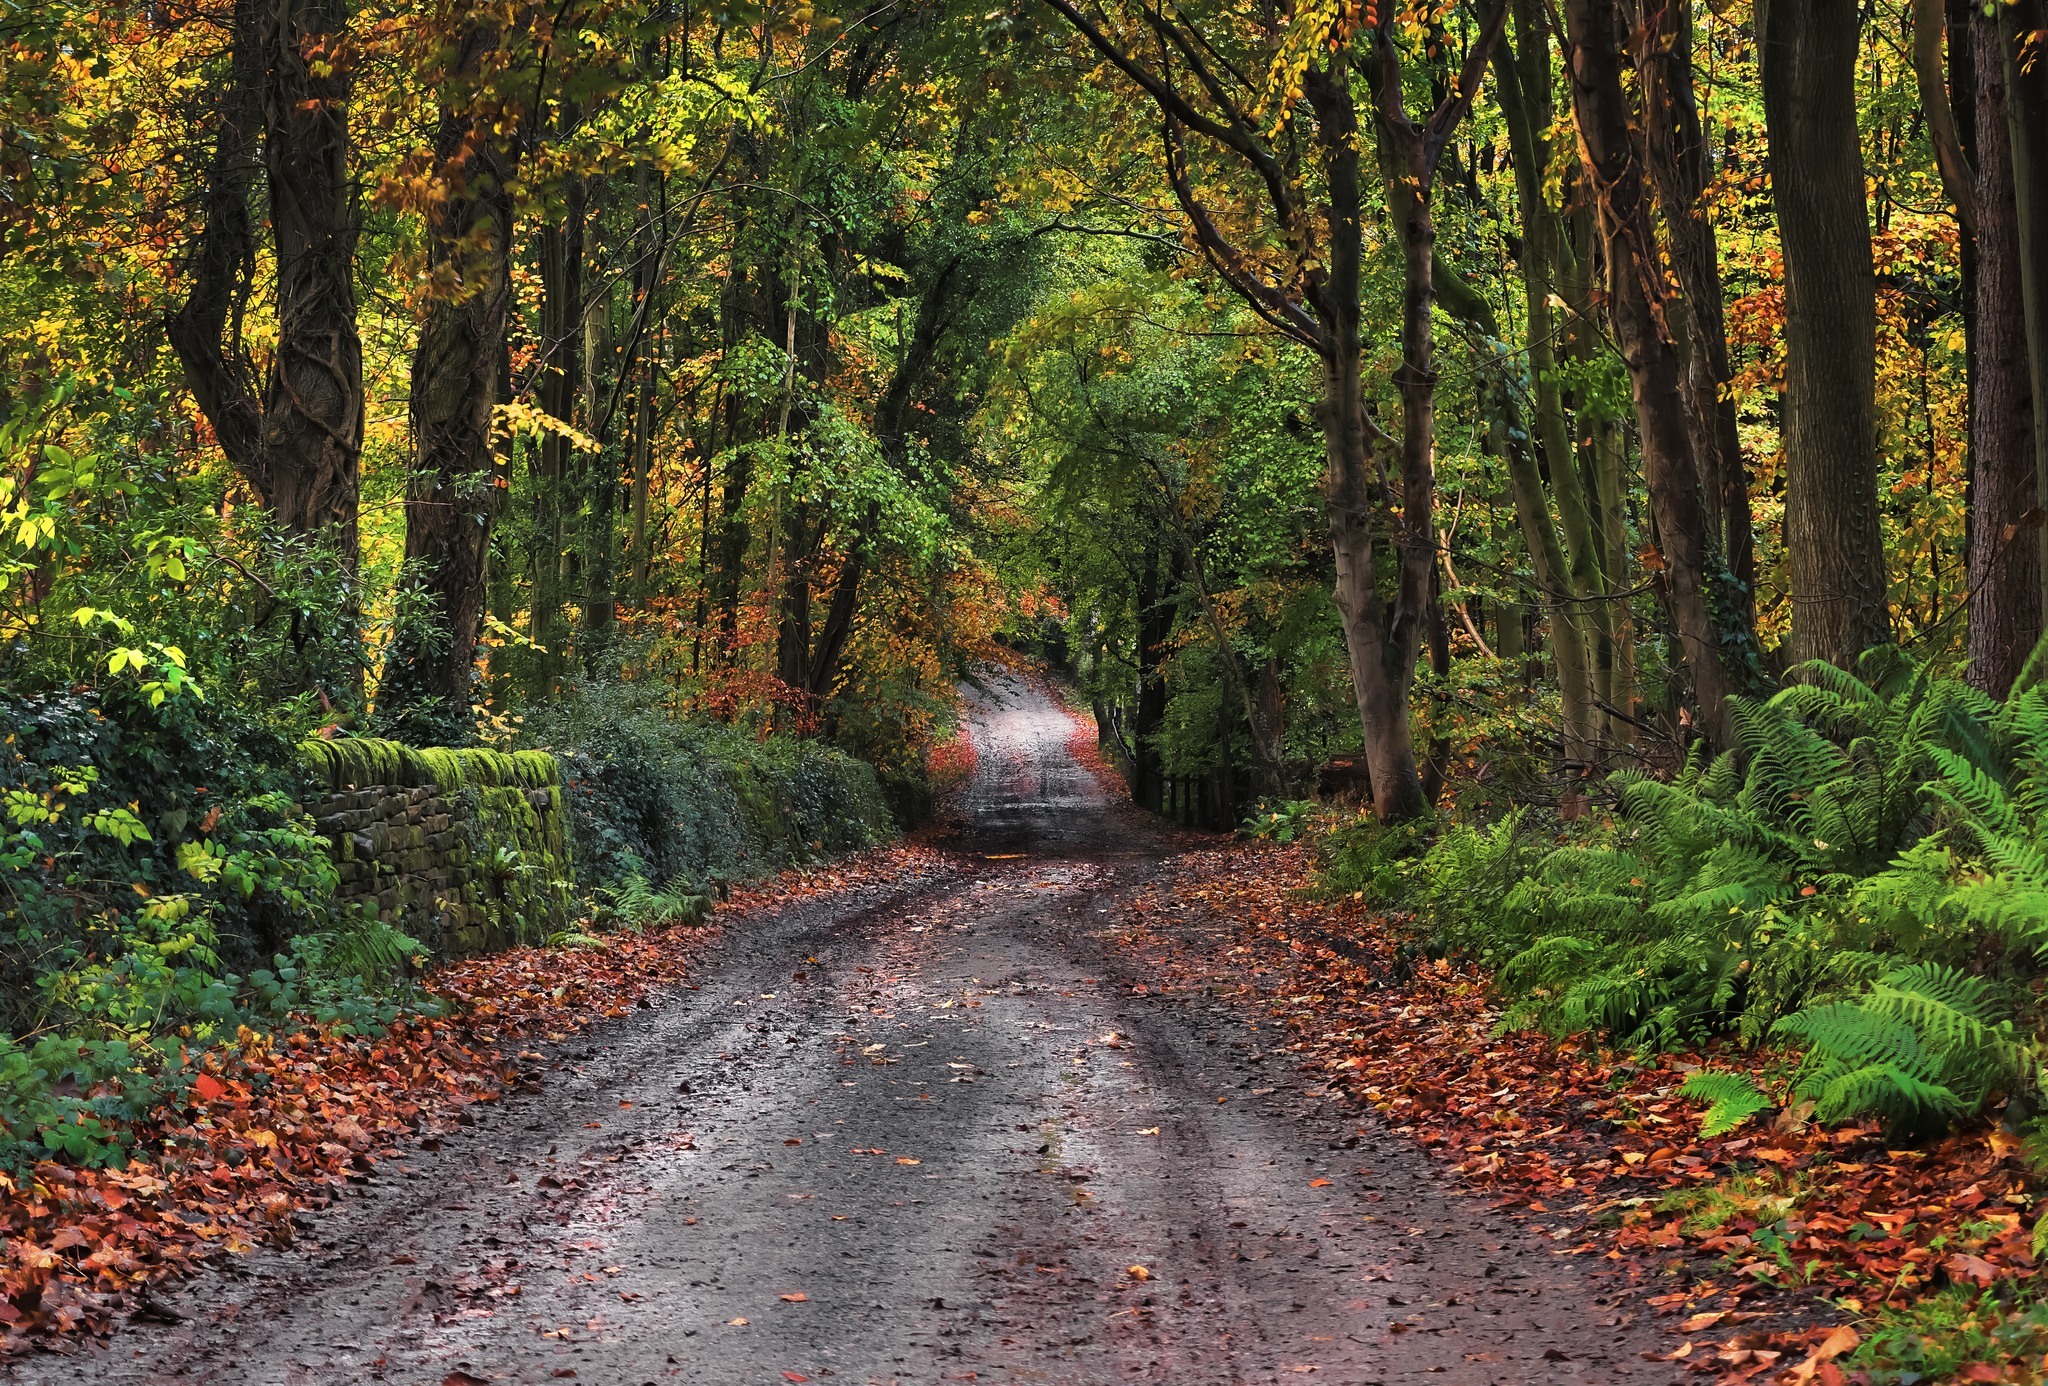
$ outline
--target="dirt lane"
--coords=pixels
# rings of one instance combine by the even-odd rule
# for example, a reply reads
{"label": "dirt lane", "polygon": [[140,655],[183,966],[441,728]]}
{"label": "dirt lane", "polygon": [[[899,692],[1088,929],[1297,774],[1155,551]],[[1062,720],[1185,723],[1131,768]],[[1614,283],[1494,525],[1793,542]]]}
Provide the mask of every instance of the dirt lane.
{"label": "dirt lane", "polygon": [[443,1149],[398,1160],[351,1201],[316,1218],[293,1252],[258,1254],[164,1299],[181,1322],[132,1325],[92,1355],[17,1365],[20,1382],[761,1382],[1271,1382],[1664,1382],[1673,1370],[1640,1358],[1660,1337],[1611,1300],[1619,1283],[1444,1188],[1439,1170],[1402,1140],[1325,1110],[1284,1058],[1225,1006],[1136,995],[1093,938],[1116,901],[1179,848],[1105,796],[1063,747],[1070,723],[1036,691],[1010,680],[975,708],[979,769],[965,800],[964,848],[954,863],[729,926],[696,988],[565,1048],[541,1093],[508,1099]]}

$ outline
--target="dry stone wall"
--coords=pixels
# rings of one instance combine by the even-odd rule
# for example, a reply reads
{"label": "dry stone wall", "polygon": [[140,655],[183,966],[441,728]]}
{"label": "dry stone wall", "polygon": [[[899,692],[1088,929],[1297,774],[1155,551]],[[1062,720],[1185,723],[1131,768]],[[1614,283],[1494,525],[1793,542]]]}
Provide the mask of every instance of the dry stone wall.
{"label": "dry stone wall", "polygon": [[306,807],[331,845],[340,877],[339,902],[373,909],[381,919],[424,942],[441,958],[463,957],[536,941],[568,924],[572,875],[558,763],[539,750],[505,753],[484,749],[416,749],[380,739],[311,740],[301,749],[323,793]]}

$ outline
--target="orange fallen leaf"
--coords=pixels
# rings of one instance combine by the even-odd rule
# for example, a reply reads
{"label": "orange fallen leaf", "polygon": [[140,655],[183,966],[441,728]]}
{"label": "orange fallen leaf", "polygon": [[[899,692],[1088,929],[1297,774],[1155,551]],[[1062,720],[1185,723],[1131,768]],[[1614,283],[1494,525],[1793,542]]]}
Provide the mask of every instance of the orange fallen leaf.
{"label": "orange fallen leaf", "polygon": [[1977,1255],[1966,1253],[1953,1253],[1944,1261],[1943,1267],[1953,1279],[1969,1281],[1981,1287],[1990,1284],[1998,1275],[1998,1269],[1993,1263]]}
{"label": "orange fallen leaf", "polygon": [[807,1294],[802,1292],[780,1294],[780,1299],[785,1302],[796,1303],[807,1302],[808,1298]]}
{"label": "orange fallen leaf", "polygon": [[1314,1188],[1328,1187],[1332,1185],[1333,1181],[1327,1178],[1317,1178],[1309,1181],[1309,1187]]}

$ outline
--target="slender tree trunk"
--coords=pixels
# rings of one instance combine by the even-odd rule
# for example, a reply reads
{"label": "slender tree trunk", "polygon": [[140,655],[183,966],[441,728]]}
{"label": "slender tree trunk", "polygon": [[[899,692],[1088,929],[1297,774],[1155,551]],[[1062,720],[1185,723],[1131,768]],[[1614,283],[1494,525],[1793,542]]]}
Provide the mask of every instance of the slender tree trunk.
{"label": "slender tree trunk", "polygon": [[608,392],[612,372],[631,370],[632,362],[615,359],[610,293],[602,291],[587,295],[583,325],[584,361],[581,412],[584,430],[598,443],[598,450],[587,457],[587,520],[585,529],[582,616],[585,666],[594,674],[610,633],[616,611],[617,529],[620,471],[610,440]]}
{"label": "slender tree trunk", "polygon": [[[1362,200],[1358,132],[1347,67],[1340,57],[1310,74],[1309,100],[1318,108],[1318,135],[1325,145],[1330,207],[1329,281],[1319,315],[1327,334],[1320,415],[1326,453],[1325,508],[1336,573],[1334,596],[1343,627],[1377,816],[1383,821],[1408,821],[1428,814],[1410,731],[1409,695],[1426,623],[1435,560],[1431,418],[1424,418],[1403,459],[1394,602],[1389,606],[1378,585],[1376,525],[1387,509],[1378,499],[1364,401],[1364,348],[1361,316]],[[1419,385],[1434,377],[1426,325],[1421,336],[1422,359],[1414,358],[1413,318],[1428,315],[1430,243],[1419,246],[1421,283],[1416,284],[1415,226],[1402,225],[1404,266],[1404,420],[1409,420]]]}
{"label": "slender tree trunk", "polygon": [[[712,571],[706,577],[714,597],[718,662],[729,664],[738,658],[739,611],[744,585],[744,563],[753,538],[745,507],[754,476],[751,440],[741,436],[746,405],[736,389],[725,393],[724,408],[725,467],[720,478]],[[728,339],[735,345],[739,338],[735,329]]]}
{"label": "slender tree trunk", "polygon": [[185,300],[167,320],[167,336],[182,365],[187,384],[228,460],[260,498],[269,472],[263,433],[263,407],[255,382],[256,371],[243,346],[241,329],[258,239],[250,207],[260,169],[257,140],[263,124],[263,76],[265,68],[262,15],[265,0],[234,0],[229,65],[217,110],[217,136],[201,193],[202,230],[179,268],[188,285]]}
{"label": "slender tree trunk", "polygon": [[879,503],[872,503],[847,543],[824,622],[819,630],[806,672],[807,690],[813,705],[821,706],[834,693],[844,652],[851,634],[858,607],[858,597],[866,566],[863,548],[878,527],[880,519]]}
{"label": "slender tree trunk", "polygon": [[1179,582],[1179,547],[1171,548],[1172,571],[1162,575],[1162,546],[1155,535],[1147,550],[1137,589],[1137,695],[1132,723],[1133,797],[1139,806],[1158,813],[1165,809],[1165,782],[1157,745],[1157,734],[1165,716],[1169,696],[1160,670],[1161,654],[1172,637],[1173,612],[1166,594]]}
{"label": "slender tree trunk", "polygon": [[[2037,496],[2048,503],[2048,0],[2017,0],[1997,6],[2001,56],[2005,66],[2021,284],[2029,356]],[[2042,609],[2048,613],[2048,538],[2039,541],[2043,590]]]}
{"label": "slender tree trunk", "polygon": [[[513,214],[508,184],[517,165],[506,134],[489,132],[498,114],[450,105],[443,108],[436,146],[438,170],[447,191],[426,216],[431,270],[450,285],[429,307],[410,369],[410,411],[415,454],[407,485],[405,574],[418,596],[412,619],[401,626],[386,654],[379,690],[380,714],[403,723],[408,715],[439,709],[432,721],[443,738],[456,732],[469,708],[476,646],[484,617],[486,566],[493,524],[502,504],[493,443],[493,408],[500,395],[510,295],[509,254]],[[460,35],[450,84],[466,102],[478,67],[501,40],[495,28],[477,26]]]}
{"label": "slender tree trunk", "polygon": [[1703,201],[1712,174],[1698,108],[1691,57],[1693,39],[1690,6],[1666,3],[1653,11],[1654,28],[1639,48],[1638,69],[1648,131],[1648,165],[1658,192],[1672,266],[1682,290],[1671,311],[1673,339],[1680,350],[1707,510],[1727,565],[1753,622],[1755,578],[1754,542],[1747,469],[1741,450],[1735,406],[1723,389],[1731,377],[1716,232]]}
{"label": "slender tree trunk", "polygon": [[807,698],[810,687],[811,613],[813,585],[812,565],[817,546],[822,542],[826,524],[822,519],[813,529],[809,504],[789,503],[785,512],[781,586],[777,596],[777,676],[789,692]]}
{"label": "slender tree trunk", "polygon": [[1887,575],[1876,486],[1875,353],[1875,284],[1857,117],[1855,71],[1860,25],[1855,0],[1770,0],[1760,20],[1762,69],[1773,194],[1783,251],[1785,287],[1785,523],[1793,602],[1793,646],[1796,656],[1850,666],[1865,648],[1890,641]]}
{"label": "slender tree trunk", "polygon": [[[1612,575],[1613,594],[1603,598],[1608,613],[1596,682],[1601,700],[1611,711],[1607,722],[1611,744],[1625,748],[1636,742],[1635,711],[1638,700],[1634,646],[1635,626],[1629,600],[1618,591],[1625,586],[1629,551],[1627,499],[1631,484],[1626,445],[1626,421],[1612,418],[1597,425],[1591,451],[1599,503],[1598,520],[1604,571]],[[1745,633],[1753,631],[1753,605],[1741,600],[1744,591],[1730,592],[1729,601],[1735,606],[1734,623]]]}
{"label": "slender tree trunk", "polygon": [[[572,423],[582,370],[582,318],[585,192],[580,182],[570,186],[564,220],[543,225],[540,237],[542,362],[538,395],[542,412],[559,423]],[[533,553],[531,639],[543,649],[544,684],[551,682],[563,659],[566,533],[574,464],[571,440],[552,426],[539,441],[534,502],[536,541]]]}
{"label": "slender tree trunk", "polygon": [[1608,307],[1631,382],[1648,489],[1669,580],[1675,622],[1699,707],[1701,728],[1712,745],[1730,744],[1729,696],[1753,686],[1756,666],[1754,640],[1708,523],[1681,369],[1662,314],[1663,280],[1641,166],[1636,159],[1614,15],[1604,0],[1564,0],[1568,74],[1588,189],[1596,201],[1606,255]]}
{"label": "slender tree trunk", "polygon": [[[652,555],[648,528],[649,508],[654,467],[654,434],[657,428],[654,361],[643,362],[635,385],[636,393],[631,445],[632,470],[628,545],[631,557],[631,591],[628,598],[636,604],[645,604],[650,593]],[[660,336],[657,332],[654,356],[660,355]],[[709,468],[711,455],[706,450],[703,463]]]}
{"label": "slender tree trunk", "polygon": [[[643,355],[637,377],[633,431],[629,550],[631,561],[631,600],[638,604],[647,601],[652,556],[648,547],[648,509],[653,475],[656,377],[666,331],[665,323],[654,326],[652,338],[638,344]],[[638,219],[636,230],[636,312],[644,325],[659,285],[660,240],[665,226],[667,178],[644,163],[637,167],[635,184]],[[702,449],[707,469],[713,449]],[[686,330],[684,339],[686,357],[689,337]],[[690,407],[694,409],[694,388]]]}
{"label": "slender tree trunk", "polygon": [[[1592,508],[1576,466],[1557,375],[1553,297],[1559,290],[1559,267],[1571,255],[1559,217],[1548,205],[1542,185],[1549,155],[1545,135],[1551,126],[1550,51],[1547,21],[1538,5],[1522,0],[1515,10],[1515,45],[1503,42],[1496,56],[1497,99],[1508,127],[1523,233],[1520,257],[1530,384],[1537,414],[1533,442],[1516,419],[1513,392],[1505,392],[1499,408],[1502,436],[1498,450],[1507,463],[1516,512],[1546,609],[1561,696],[1563,761],[1570,766],[1602,763],[1603,722],[1594,705],[1593,663],[1611,619]],[[1558,522],[1552,523],[1550,492],[1555,494]]]}
{"label": "slender tree trunk", "polygon": [[2003,698],[2039,637],[2042,628],[2041,533],[2022,263],[2008,105],[2007,66],[2000,58],[1998,20],[1974,13],[1967,31],[1975,56],[1974,211],[1977,258],[1975,359],[1971,403],[1971,530],[1968,557],[1970,682]]}

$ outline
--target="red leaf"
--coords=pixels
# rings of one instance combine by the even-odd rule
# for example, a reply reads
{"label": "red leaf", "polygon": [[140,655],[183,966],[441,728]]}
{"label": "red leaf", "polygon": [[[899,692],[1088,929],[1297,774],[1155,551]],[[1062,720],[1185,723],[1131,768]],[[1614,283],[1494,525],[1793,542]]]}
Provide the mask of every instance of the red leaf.
{"label": "red leaf", "polygon": [[225,1095],[227,1090],[221,1082],[209,1074],[202,1074],[195,1080],[194,1090],[202,1100],[209,1103],[217,1101]]}

